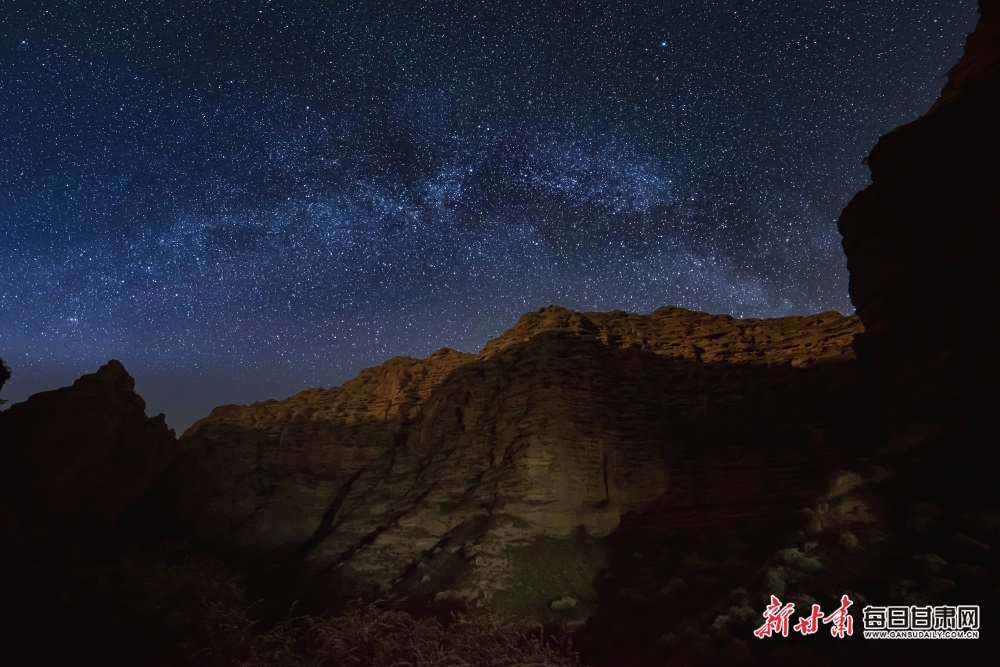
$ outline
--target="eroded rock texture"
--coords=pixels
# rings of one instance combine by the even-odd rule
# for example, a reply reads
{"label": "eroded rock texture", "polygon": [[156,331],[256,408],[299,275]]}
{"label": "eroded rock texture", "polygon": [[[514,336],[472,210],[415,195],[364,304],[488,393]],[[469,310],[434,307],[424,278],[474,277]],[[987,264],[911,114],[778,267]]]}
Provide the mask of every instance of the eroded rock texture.
{"label": "eroded rock texture", "polygon": [[669,517],[654,524],[657,531],[779,530],[810,502],[832,468],[852,457],[869,414],[867,398],[850,343],[860,328],[857,319],[833,313],[769,320],[742,320],[666,307],[646,316],[623,313],[580,313],[553,306],[528,315],[476,356],[443,349],[425,359],[395,358],[338,388],[307,390],[284,400],[218,408],[181,438],[184,450],[169,478],[177,493],[168,511],[197,537],[239,550],[260,561],[310,572],[309,589],[356,587],[396,591],[416,602],[461,601],[539,617],[551,615],[551,602],[571,596],[577,603],[567,615],[583,618],[593,611],[595,576],[608,561],[603,538],[654,502],[669,505]]}
{"label": "eroded rock texture", "polygon": [[145,415],[145,403],[134,391],[134,381],[119,361],[110,361],[95,373],[78,378],[71,387],[38,393],[0,413],[0,536],[12,547],[65,547],[93,541],[111,533],[118,523],[153,487],[176,452],[176,439],[161,415],[151,419]]}
{"label": "eroded rock texture", "polygon": [[858,352],[870,367],[886,409],[887,424],[895,444],[928,442],[943,437],[959,443],[986,426],[997,402],[997,287],[1000,264],[1000,72],[1000,2],[983,0],[979,25],[968,41],[963,59],[949,72],[949,80],[938,102],[925,116],[882,137],[868,159],[874,183],[856,196],[841,216],[839,224],[851,275],[849,292],[867,331],[859,341]]}

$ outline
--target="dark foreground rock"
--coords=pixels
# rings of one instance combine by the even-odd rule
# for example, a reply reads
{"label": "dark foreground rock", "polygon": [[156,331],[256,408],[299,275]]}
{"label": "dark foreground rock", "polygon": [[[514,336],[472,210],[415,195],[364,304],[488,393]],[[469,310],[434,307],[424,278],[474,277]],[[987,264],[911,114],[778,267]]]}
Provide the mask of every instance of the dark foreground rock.
{"label": "dark foreground rock", "polygon": [[967,439],[972,433],[994,431],[991,415],[998,399],[997,286],[1000,281],[1000,58],[1000,2],[983,0],[979,24],[967,43],[965,55],[952,70],[940,99],[925,116],[882,137],[868,158],[873,183],[850,202],[838,221],[850,272],[850,295],[866,328],[857,350],[870,369],[881,397],[892,441],[902,447],[942,438]]}
{"label": "dark foreground rock", "polygon": [[36,394],[0,413],[0,537],[7,548],[23,549],[34,548],[60,549],[90,543],[110,535],[153,487],[177,451],[174,433],[166,425],[163,416],[146,417],[144,400],[134,392],[134,381],[119,361],[110,361],[95,373],[81,377],[70,387]]}
{"label": "dark foreground rock", "polygon": [[[506,624],[456,622],[445,632],[427,612],[502,612],[575,629],[574,642],[589,665],[978,664],[994,649],[1000,596],[1000,468],[990,434],[996,395],[997,224],[1000,202],[1000,1],[982,0],[982,18],[938,103],[925,117],[884,137],[870,156],[874,184],[856,197],[840,219],[859,319],[833,313],[775,320],[739,320],[667,307],[650,314],[578,313],[553,306],[530,314],[475,356],[444,349],[425,359],[395,358],[336,389],[311,389],[284,400],[218,408],[188,431],[170,467],[173,441],[162,422],[148,419],[126,373],[115,363],[65,389],[40,395],[0,416],[3,535],[9,554],[112,535],[125,517],[142,506],[190,542],[124,542],[71,559],[21,558],[3,592],[0,643],[10,664],[400,664],[519,664],[510,649],[532,664],[573,664],[564,651]],[[981,625],[978,640],[865,640],[861,635],[866,606],[979,605]],[[754,638],[772,595],[795,605],[793,623],[817,605],[828,615],[848,595],[855,633],[839,640],[824,626],[813,636]],[[316,617],[354,596],[399,596],[416,616],[356,606],[329,621]],[[483,652],[444,654],[460,644],[479,650],[487,638],[504,637]]]}

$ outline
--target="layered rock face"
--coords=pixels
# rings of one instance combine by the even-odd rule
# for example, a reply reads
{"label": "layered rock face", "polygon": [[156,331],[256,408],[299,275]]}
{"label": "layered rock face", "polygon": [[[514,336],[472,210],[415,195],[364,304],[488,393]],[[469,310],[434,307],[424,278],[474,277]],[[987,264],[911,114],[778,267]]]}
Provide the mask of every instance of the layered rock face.
{"label": "layered rock face", "polygon": [[870,368],[885,406],[890,435],[898,446],[947,438],[954,442],[966,440],[986,426],[997,400],[997,313],[996,286],[1000,281],[1000,114],[1000,1],[982,0],[980,22],[967,44],[964,58],[949,72],[949,81],[937,103],[925,116],[882,137],[868,159],[874,183],[855,197],[839,220],[850,271],[850,294],[867,331],[859,340],[858,353]]}
{"label": "layered rock face", "polygon": [[594,578],[607,561],[602,538],[655,502],[669,507],[669,521],[657,523],[656,530],[720,530],[751,525],[774,531],[809,504],[828,472],[852,457],[871,412],[850,343],[860,328],[857,319],[833,313],[768,320],[742,320],[666,307],[646,316],[623,313],[580,313],[553,306],[528,315],[476,356],[443,349],[425,359],[395,358],[336,389],[310,389],[284,400],[218,408],[184,433],[182,453],[168,478],[167,512],[185,529],[218,545],[239,550],[257,561],[286,565],[311,574],[307,586],[392,590],[419,602],[461,601],[539,617],[550,613],[550,602],[567,597],[579,602],[572,613],[584,618],[592,610]]}
{"label": "layered rock face", "polygon": [[62,547],[85,543],[110,534],[127,512],[131,511],[142,497],[148,494],[177,451],[173,431],[167,428],[163,416],[146,417],[144,401],[134,392],[134,381],[119,361],[111,361],[93,374],[81,377],[70,387],[38,393],[0,413],[0,534],[10,547]]}

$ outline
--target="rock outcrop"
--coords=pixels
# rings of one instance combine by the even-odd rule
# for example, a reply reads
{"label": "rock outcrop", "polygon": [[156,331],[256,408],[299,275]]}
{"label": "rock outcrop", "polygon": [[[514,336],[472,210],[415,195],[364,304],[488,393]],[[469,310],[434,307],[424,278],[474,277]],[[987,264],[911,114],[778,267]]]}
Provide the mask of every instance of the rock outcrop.
{"label": "rock outcrop", "polygon": [[420,603],[459,601],[537,617],[552,615],[551,602],[572,597],[564,616],[584,618],[593,611],[595,577],[607,561],[602,539],[620,527],[623,516],[640,513],[655,502],[670,508],[670,518],[656,530],[783,529],[812,498],[828,473],[862,446],[871,411],[850,343],[860,329],[857,319],[834,313],[769,320],[742,320],[666,307],[646,316],[623,313],[579,313],[551,306],[529,315],[476,356],[443,349],[425,359],[395,358],[336,389],[310,389],[284,400],[218,408],[187,431],[168,486],[178,491],[167,506],[174,519],[198,537],[268,563],[308,572],[308,589],[392,590]]}
{"label": "rock outcrop", "polygon": [[998,354],[996,285],[1000,282],[1000,54],[1000,2],[982,0],[980,22],[967,43],[965,55],[952,70],[941,97],[925,116],[882,137],[868,158],[873,184],[854,198],[838,221],[850,272],[850,292],[866,330],[858,342],[858,354],[870,368],[886,411],[886,422],[893,442],[901,447],[948,438],[954,446],[986,427],[997,401]]}
{"label": "rock outcrop", "polygon": [[95,373],[81,377],[68,387],[36,394],[0,413],[0,534],[7,547],[44,548],[77,546],[110,535],[123,519],[152,488],[176,452],[176,439],[161,415],[151,419],[145,415],[145,403],[134,391],[134,381],[119,361],[110,361]]}
{"label": "rock outcrop", "polygon": [[[863,629],[865,605],[908,607],[978,605],[984,619],[1000,612],[1000,458],[990,436],[997,395],[996,299],[1000,205],[1000,1],[980,0],[981,18],[939,99],[925,116],[882,137],[868,159],[874,183],[854,198],[839,219],[850,275],[850,293],[864,327],[854,344],[877,401],[883,429],[870,428],[860,457],[817,492],[796,529],[781,535],[754,527],[743,535],[730,523],[732,551],[758,565],[752,573],[705,555],[727,539],[704,530],[683,534],[670,525],[675,512],[658,508],[624,523],[608,543],[617,555],[601,588],[599,612],[579,635],[591,665],[793,664],[914,665],[973,662],[996,647],[984,626],[977,640],[907,642],[841,641],[822,631],[809,637],[791,635],[776,644],[751,638],[772,595],[795,606],[792,620],[805,617],[816,603],[828,614],[847,594],[853,602],[854,636]],[[745,547],[754,543],[770,549],[769,555]],[[694,583],[708,579],[721,583],[716,587]]]}
{"label": "rock outcrop", "polygon": [[[638,531],[644,538],[624,542],[646,555],[631,574],[626,547],[599,607],[604,610],[588,627],[592,635],[603,635],[589,651],[592,665],[633,664],[933,664],[974,661],[994,648],[984,629],[977,641],[898,642],[844,641],[827,636],[792,637],[778,645],[748,639],[771,595],[796,606],[792,619],[805,617],[814,604],[834,609],[844,594],[854,601],[854,636],[863,628],[863,606],[978,605],[985,620],[1000,611],[1000,458],[989,436],[997,393],[996,302],[1000,200],[1000,1],[981,0],[981,18],[938,101],[925,116],[882,137],[868,159],[874,182],[844,209],[839,223],[851,276],[849,289],[864,327],[854,345],[875,394],[884,431],[868,430],[870,448],[817,495],[797,529],[776,540],[757,530],[745,539],[770,542],[772,554],[756,558],[758,570],[742,579],[722,563],[670,563],[665,556],[650,559],[649,552],[658,548],[654,530]],[[690,581],[698,577],[725,577],[730,590],[711,603],[712,593],[691,592]],[[640,595],[654,576],[663,584],[658,595]],[[655,525],[664,515],[648,513],[643,522]],[[678,549],[677,538],[664,537],[660,542]],[[615,616],[632,601],[632,616]]]}
{"label": "rock outcrop", "polygon": [[[218,408],[183,435],[180,454],[162,418],[149,419],[128,375],[116,361],[67,388],[36,395],[0,415],[0,524],[7,547],[29,547],[3,586],[3,631],[32,651],[94,609],[87,592],[113,590],[101,583],[74,591],[55,576],[72,570],[70,557],[36,567],[31,547],[60,547],[110,533],[155,485],[158,512],[184,534],[241,559],[280,614],[292,598],[329,605],[332,593],[399,592],[421,609],[467,605],[583,625],[577,636],[590,664],[938,664],[979,658],[1000,604],[1000,518],[998,458],[987,437],[996,393],[997,224],[1000,204],[1000,1],[981,0],[982,18],[939,100],[926,116],[883,137],[869,159],[874,183],[852,201],[840,219],[859,318],[833,314],[746,321],[666,307],[647,315],[575,312],[553,306],[530,314],[476,355],[442,349],[425,359],[395,358],[335,389],[310,389],[283,400]],[[913,606],[971,604],[982,607],[983,637],[973,642],[858,642],[864,604]],[[855,639],[793,636],[769,643],[751,637],[772,594],[804,611],[819,603],[827,612],[848,592],[854,601]],[[115,654],[119,646],[80,624],[56,655],[74,655],[87,639]],[[111,637],[134,636],[153,615],[129,627],[126,604],[106,624]],[[118,567],[139,582],[177,558],[171,548],[168,559]],[[136,645],[134,665],[159,651]],[[55,600],[54,611],[37,612],[37,600]]]}

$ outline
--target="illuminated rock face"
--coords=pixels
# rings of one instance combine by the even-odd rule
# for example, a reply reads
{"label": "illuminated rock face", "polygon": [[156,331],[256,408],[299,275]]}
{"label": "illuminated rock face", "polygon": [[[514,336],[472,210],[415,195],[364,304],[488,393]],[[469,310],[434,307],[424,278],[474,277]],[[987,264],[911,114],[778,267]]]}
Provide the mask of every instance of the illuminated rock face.
{"label": "illuminated rock face", "polygon": [[[706,506],[741,523],[772,521],[776,515],[793,515],[812,500],[818,476],[850,458],[859,440],[852,435],[869,414],[864,384],[850,344],[860,327],[857,319],[833,313],[768,320],[742,320],[666,307],[646,316],[621,313],[580,313],[552,306],[526,316],[476,356],[443,349],[425,359],[395,358],[338,388],[307,390],[284,400],[218,408],[186,432],[168,487],[176,490],[167,510],[186,531],[267,562],[285,564],[313,573],[312,586],[394,589],[416,601],[468,601],[526,614],[550,615],[550,602],[568,595],[580,601],[571,611],[581,619],[592,610],[594,578],[604,562],[600,539],[615,531],[624,516],[668,499],[677,525],[702,520]],[[748,505],[766,510],[757,517]]]}
{"label": "illuminated rock face", "polygon": [[1000,74],[1000,2],[983,0],[979,25],[970,37],[962,60],[952,69],[940,99],[925,116],[882,137],[868,159],[874,183],[856,196],[840,217],[839,224],[850,271],[850,292],[866,331],[858,346],[859,355],[870,368],[884,406],[890,437],[900,447],[945,439],[957,444],[982,428],[997,405],[997,285],[1000,281]]}
{"label": "illuminated rock face", "polygon": [[38,393],[0,413],[0,522],[0,536],[14,547],[74,547],[109,536],[143,497],[150,493],[178,448],[173,432],[166,425],[162,414],[154,418],[146,417],[144,401],[134,391],[134,381],[119,361],[110,361],[95,373],[78,378],[71,387]]}

